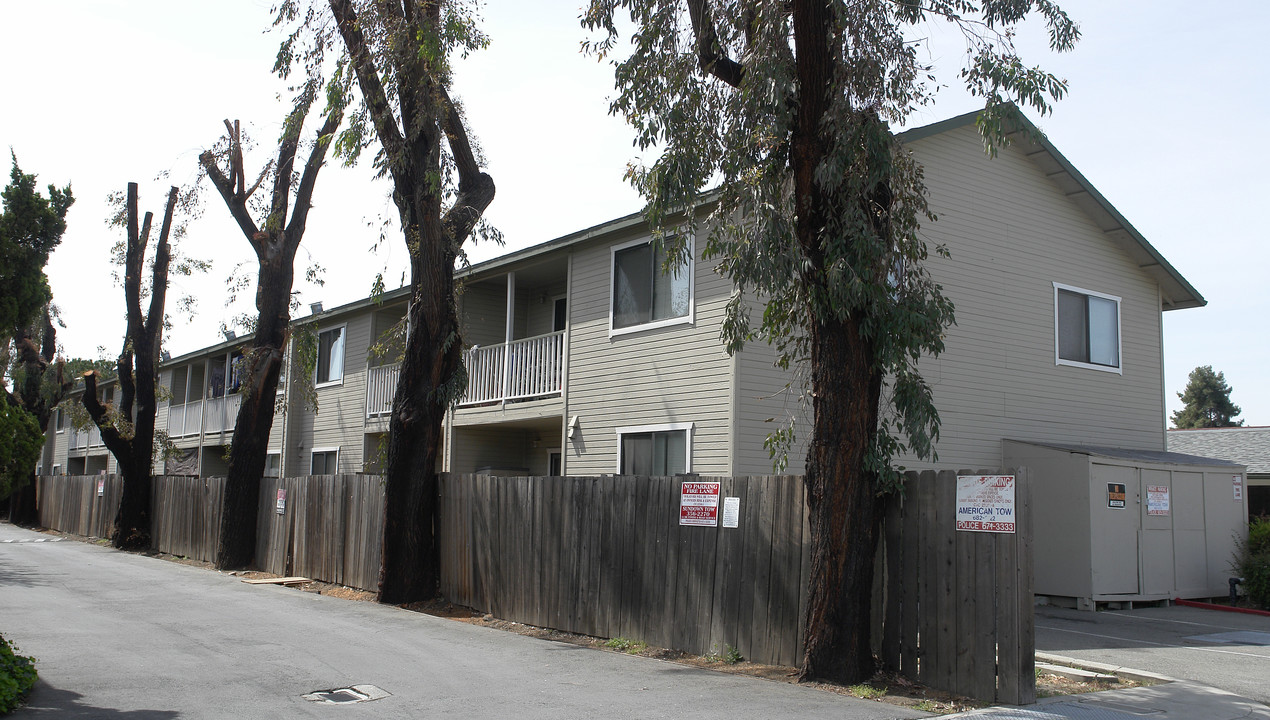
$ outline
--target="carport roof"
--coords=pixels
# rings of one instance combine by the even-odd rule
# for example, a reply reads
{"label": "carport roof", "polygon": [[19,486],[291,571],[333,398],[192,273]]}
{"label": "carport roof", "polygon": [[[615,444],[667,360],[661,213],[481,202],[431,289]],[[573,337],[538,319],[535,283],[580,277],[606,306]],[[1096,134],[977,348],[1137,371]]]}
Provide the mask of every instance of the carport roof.
{"label": "carport roof", "polygon": [[1042,442],[1027,440],[1011,440],[1013,441],[1048,448],[1106,458],[1155,463],[1200,466],[1226,466],[1239,467],[1243,464],[1227,460],[1173,452],[1058,443]]}

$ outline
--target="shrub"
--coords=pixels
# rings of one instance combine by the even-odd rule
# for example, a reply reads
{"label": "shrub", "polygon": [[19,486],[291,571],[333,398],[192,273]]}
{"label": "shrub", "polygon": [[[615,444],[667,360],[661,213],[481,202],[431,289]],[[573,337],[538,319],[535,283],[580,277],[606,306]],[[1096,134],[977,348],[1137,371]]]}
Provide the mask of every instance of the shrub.
{"label": "shrub", "polygon": [[5,714],[17,708],[26,694],[34,686],[37,676],[33,658],[17,655],[16,650],[4,637],[0,635],[0,714]]}
{"label": "shrub", "polygon": [[1236,570],[1244,579],[1243,585],[1251,602],[1262,609],[1270,609],[1270,518],[1258,518],[1250,522],[1247,539],[1238,542]]}

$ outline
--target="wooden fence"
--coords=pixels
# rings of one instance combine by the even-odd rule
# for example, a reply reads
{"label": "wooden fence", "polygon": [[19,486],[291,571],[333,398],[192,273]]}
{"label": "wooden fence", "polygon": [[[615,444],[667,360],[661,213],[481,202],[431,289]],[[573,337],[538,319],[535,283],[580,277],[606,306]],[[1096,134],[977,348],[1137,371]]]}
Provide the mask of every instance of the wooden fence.
{"label": "wooden fence", "polygon": [[890,501],[885,518],[875,574],[875,649],[885,667],[925,685],[998,703],[1027,704],[1035,702],[1031,484],[1027,470],[1012,471],[1015,479],[1014,533],[957,531],[955,513],[958,475],[994,475],[1000,471],[931,471],[907,474],[905,492]]}
{"label": "wooden fence", "polygon": [[[85,476],[42,476],[37,478],[36,487],[37,506],[40,525],[60,531],[90,537],[107,537],[111,534],[122,491],[122,481],[116,476],[89,475]],[[102,494],[98,496],[99,482]]]}
{"label": "wooden fence", "polygon": [[[449,600],[513,621],[602,637],[623,637],[699,654],[725,651],[728,645],[755,662],[792,665],[800,663],[809,565],[808,523],[801,477],[690,478],[692,482],[720,482],[720,497],[740,499],[736,527],[679,525],[681,478],[616,477],[516,478],[445,474],[440,479],[437,525],[441,559],[441,593]],[[960,532],[955,529],[956,472],[907,473],[905,492],[890,502],[879,542],[874,613],[874,648],[885,666],[926,685],[995,702],[1023,704],[1035,701],[1030,484],[1026,470],[1016,472],[1016,534]],[[384,495],[379,476],[348,475],[263,479],[260,495],[256,562],[259,569],[373,590],[378,586]],[[223,479],[156,478],[154,512],[156,549],[206,560],[214,558]],[[106,536],[118,499],[118,480],[106,475],[103,496],[95,496],[100,476],[40,478],[40,518],[44,525],[79,534]]]}
{"label": "wooden fence", "polygon": [[[284,575],[298,574],[318,580],[372,590],[377,589],[382,529],[383,490],[381,477],[363,475],[262,478],[258,516],[256,563],[260,569]],[[152,546],[155,550],[211,563],[217,553],[225,479],[176,476],[154,476],[152,486]],[[115,475],[39,477],[37,502],[42,526],[89,537],[110,537],[122,489],[122,479]],[[283,513],[276,512],[278,490],[286,491]],[[104,494],[96,494],[100,482]]]}
{"label": "wooden fence", "polygon": [[683,478],[614,477],[516,478],[456,475],[442,477],[439,519],[442,594],[453,602],[485,610],[505,619],[603,637],[625,637],[700,654],[735,646],[747,659],[793,666],[801,657],[802,588],[807,577],[806,524],[800,477],[692,478],[721,483],[721,496],[741,498],[738,528],[679,526],[679,497]]}

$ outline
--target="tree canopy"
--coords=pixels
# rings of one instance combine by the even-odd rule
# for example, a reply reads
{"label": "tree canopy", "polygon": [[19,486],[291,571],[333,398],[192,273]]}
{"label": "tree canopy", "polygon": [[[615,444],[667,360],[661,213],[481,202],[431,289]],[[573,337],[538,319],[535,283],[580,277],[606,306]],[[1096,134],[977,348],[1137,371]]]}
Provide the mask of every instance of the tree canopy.
{"label": "tree canopy", "polygon": [[1237,421],[1233,419],[1242,412],[1240,407],[1233,404],[1230,398],[1232,389],[1227,383],[1222,372],[1215,372],[1211,365],[1196,367],[1189,375],[1188,382],[1184,392],[1177,394],[1184,404],[1183,409],[1172,414],[1172,420],[1175,427],[1181,429],[1235,427],[1244,425],[1244,420]]}
{"label": "tree canopy", "polygon": [[1080,35],[1077,26],[1050,0],[863,0],[677,0],[650,4],[634,0],[592,0],[582,22],[601,35],[583,46],[601,57],[616,53],[620,10],[633,22],[630,55],[614,61],[617,94],[610,108],[634,127],[637,147],[659,151],[653,164],[633,166],[628,177],[647,200],[646,216],[676,263],[696,233],[696,208],[710,208],[703,253],[736,287],[722,335],[733,352],[755,339],[773,344],[784,367],[805,366],[814,416],[805,472],[811,527],[811,573],[802,676],[858,681],[871,676],[869,592],[880,507],[877,495],[898,486],[897,455],[933,456],[940,422],[930,389],[918,371],[918,358],[942,352],[944,331],[953,321],[953,309],[923,265],[930,251],[918,228],[930,218],[920,168],[891,129],[934,100],[939,84],[934,66],[922,60],[922,23],[949,22],[966,38],[966,59],[959,74],[968,90],[986,101],[978,125],[990,150],[1008,139],[1019,103],[1044,114],[1067,90],[1063,80],[1022,62],[1012,42],[1021,22],[1034,12],[1044,18],[1052,50],[1069,50]]}
{"label": "tree canopy", "polygon": [[53,297],[44,271],[50,254],[58,245],[66,228],[65,215],[74,201],[70,186],[59,189],[50,183],[47,197],[41,195],[36,186],[36,175],[22,173],[16,155],[12,155],[10,182],[2,191],[3,209],[0,213],[0,336],[10,337],[16,328],[32,325]]}

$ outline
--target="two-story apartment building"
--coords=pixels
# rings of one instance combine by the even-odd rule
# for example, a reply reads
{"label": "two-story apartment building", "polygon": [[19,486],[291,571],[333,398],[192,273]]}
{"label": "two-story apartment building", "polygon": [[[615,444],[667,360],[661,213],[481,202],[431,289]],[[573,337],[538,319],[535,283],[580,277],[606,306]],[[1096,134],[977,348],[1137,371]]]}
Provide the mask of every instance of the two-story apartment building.
{"label": "two-story apartment building", "polygon": [[[768,474],[773,467],[762,440],[785,418],[804,414],[788,374],[773,367],[773,351],[758,343],[730,357],[719,340],[720,321],[734,289],[702,256],[699,237],[690,262],[668,276],[638,213],[457,271],[469,390],[447,417],[442,469],[457,472],[536,474]],[[947,245],[951,258],[932,257],[928,267],[956,308],[957,324],[948,330],[946,353],[922,363],[944,423],[938,449],[940,466],[991,467],[1002,465],[1002,439],[1165,450],[1162,311],[1202,306],[1204,299],[1048,141],[1023,135],[993,158],[986,157],[971,114],[905,133],[904,141],[923,165],[932,208],[939,219],[923,228],[929,243]],[[315,413],[308,407],[290,359],[270,442],[270,473],[374,472],[381,467],[397,366],[390,337],[404,314],[404,290],[298,318],[295,331],[316,338]],[[160,405],[158,423],[187,455],[167,469],[207,476],[223,473],[237,405],[235,359],[246,341],[237,337],[163,363],[163,383],[171,396]],[[802,471],[801,450],[793,451],[788,470]]]}

